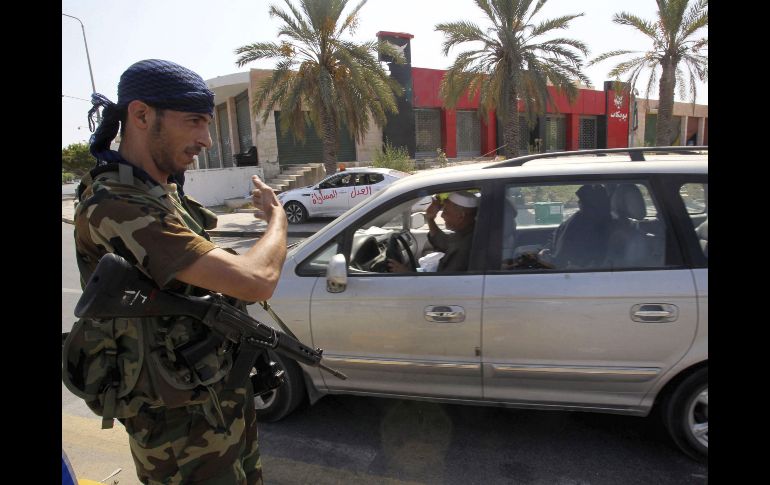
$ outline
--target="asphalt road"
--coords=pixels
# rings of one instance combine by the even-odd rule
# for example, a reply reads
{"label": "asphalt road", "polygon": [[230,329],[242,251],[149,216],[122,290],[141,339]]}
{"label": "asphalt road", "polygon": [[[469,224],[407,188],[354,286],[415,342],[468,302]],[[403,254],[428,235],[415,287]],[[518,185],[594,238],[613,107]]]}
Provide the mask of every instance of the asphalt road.
{"label": "asphalt road", "polygon": [[[260,423],[260,444],[266,484],[518,484],[538,485],[707,484],[708,467],[693,461],[678,451],[655,416],[643,418],[588,413],[520,410],[489,407],[453,405],[380,398],[330,395],[323,398],[312,407],[306,404],[279,423]],[[122,426],[118,424],[111,430],[99,430],[100,419],[62,385],[62,438],[63,446],[80,478],[102,479],[119,467],[124,469],[117,476],[120,485],[138,485]],[[75,262],[71,225],[62,222],[62,331],[69,330],[74,320],[72,311],[79,296],[78,272]],[[254,241],[230,238],[216,241],[240,250]]]}

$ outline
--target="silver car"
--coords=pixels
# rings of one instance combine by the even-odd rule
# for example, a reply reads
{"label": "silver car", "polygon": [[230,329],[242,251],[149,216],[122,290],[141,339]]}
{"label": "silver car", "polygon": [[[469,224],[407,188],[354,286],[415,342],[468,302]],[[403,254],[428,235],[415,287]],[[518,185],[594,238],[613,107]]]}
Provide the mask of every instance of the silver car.
{"label": "silver car", "polygon": [[[689,455],[704,460],[708,453],[708,178],[707,147],[671,147],[661,154],[660,149],[620,149],[534,155],[506,161],[426,171],[401,179],[344,214],[290,251],[271,306],[300,340],[324,349],[324,362],[350,376],[346,381],[273,355],[273,359],[286,370],[287,384],[256,399],[262,420],[276,421],[294,410],[306,394],[312,403],[325,394],[354,394],[468,404],[613,413],[644,416],[657,408],[676,443]],[[426,204],[434,199],[441,201],[461,190],[478,197],[466,270],[439,271],[427,263],[444,258],[428,234],[436,229],[453,237],[438,212],[435,229],[426,220]],[[268,324],[270,317],[254,304],[249,313]],[[399,261],[410,270],[392,274],[388,259]]]}

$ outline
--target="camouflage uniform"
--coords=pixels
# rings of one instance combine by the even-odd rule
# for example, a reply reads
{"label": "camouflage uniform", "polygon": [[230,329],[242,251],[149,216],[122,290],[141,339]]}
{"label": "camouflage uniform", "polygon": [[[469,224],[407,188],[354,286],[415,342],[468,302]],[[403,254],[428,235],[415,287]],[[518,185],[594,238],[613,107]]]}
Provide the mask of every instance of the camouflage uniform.
{"label": "camouflage uniform", "polygon": [[[186,317],[118,319],[96,321],[80,319],[74,326],[63,351],[63,381],[72,392],[84,398],[91,409],[105,417],[103,427],[111,426],[111,417],[117,417],[126,429],[138,475],[142,483],[156,484],[199,483],[212,484],[262,484],[262,477],[252,387],[250,380],[234,388],[227,388],[224,378],[232,366],[234,353],[226,342],[201,361],[205,369],[192,369],[177,359],[174,349],[184,343],[205,338],[209,331],[202,323]],[[77,257],[84,285],[103,253],[114,252],[130,261],[163,288],[200,295],[201,291],[173,279],[175,274],[215,247],[204,230],[216,227],[216,216],[188,196],[179,197],[175,184],[155,184],[138,168],[121,163],[94,171],[83,179],[84,189],[75,213],[75,236]]]}

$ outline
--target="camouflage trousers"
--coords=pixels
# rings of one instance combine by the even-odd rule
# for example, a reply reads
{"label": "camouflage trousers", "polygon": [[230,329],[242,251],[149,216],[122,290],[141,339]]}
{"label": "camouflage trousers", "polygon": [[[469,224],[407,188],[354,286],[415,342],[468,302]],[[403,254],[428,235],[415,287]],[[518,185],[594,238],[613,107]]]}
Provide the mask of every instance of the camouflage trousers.
{"label": "camouflage trousers", "polygon": [[214,398],[204,404],[172,409],[160,408],[144,410],[134,417],[122,420],[129,435],[129,442],[138,477],[143,484],[263,485],[262,470],[257,438],[257,428],[252,389],[250,381],[246,387],[233,390],[216,390]]}

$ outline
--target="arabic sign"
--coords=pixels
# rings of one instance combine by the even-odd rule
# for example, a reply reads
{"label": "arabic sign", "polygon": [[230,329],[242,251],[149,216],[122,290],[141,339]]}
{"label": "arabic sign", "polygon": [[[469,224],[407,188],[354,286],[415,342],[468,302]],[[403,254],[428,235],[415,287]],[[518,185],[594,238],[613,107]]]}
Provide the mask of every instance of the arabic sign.
{"label": "arabic sign", "polygon": [[629,120],[629,95],[625,92],[617,93],[613,90],[606,90],[606,96],[607,118],[607,148],[616,148],[628,146]]}
{"label": "arabic sign", "polygon": [[[322,205],[327,201],[336,199],[341,194],[335,189],[330,190],[319,190],[316,192],[311,193],[311,203],[314,205]],[[352,199],[359,197],[363,197],[371,195],[372,191],[372,185],[364,185],[366,186],[354,187],[351,188],[350,197]]]}
{"label": "arabic sign", "polygon": [[336,199],[338,195],[337,190],[333,189],[334,190],[327,190],[324,194],[324,190],[319,190],[318,193],[313,192],[311,195],[312,205],[322,205],[325,201],[330,200]]}

